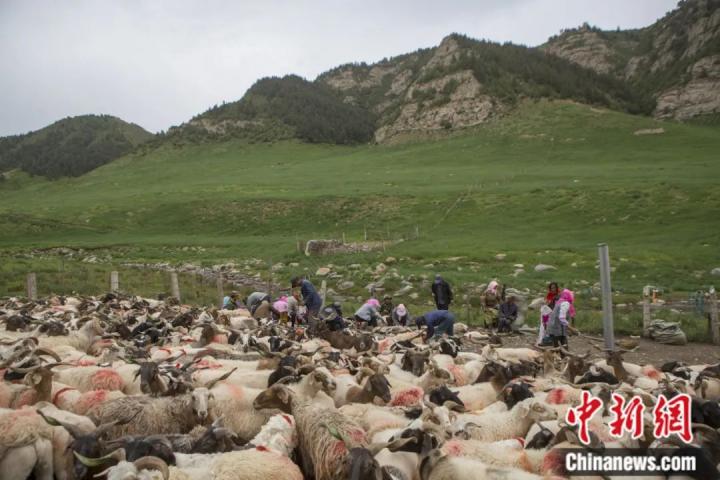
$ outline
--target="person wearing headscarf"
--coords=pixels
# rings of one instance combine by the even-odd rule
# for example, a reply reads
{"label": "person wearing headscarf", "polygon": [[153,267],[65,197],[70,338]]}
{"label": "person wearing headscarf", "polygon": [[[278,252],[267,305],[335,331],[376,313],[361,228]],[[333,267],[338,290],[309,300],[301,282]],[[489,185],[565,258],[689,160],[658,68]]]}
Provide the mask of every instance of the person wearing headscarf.
{"label": "person wearing headscarf", "polygon": [[287,323],[288,319],[288,297],[284,295],[272,304],[273,310],[273,314],[274,320],[279,321],[283,323]]}
{"label": "person wearing headscarf", "polygon": [[438,274],[437,274],[431,288],[435,303],[438,310],[448,310],[453,298],[453,294],[450,285]]}
{"label": "person wearing headscarf", "polygon": [[499,289],[500,285],[497,280],[491,280],[486,288],[482,297],[482,304],[484,312],[484,323],[486,328],[497,326],[498,308],[500,301],[500,296]]}
{"label": "person wearing headscarf", "polygon": [[439,337],[444,334],[451,336],[454,334],[454,330],[455,316],[450,312],[446,310],[436,310],[417,317],[415,321],[418,328],[426,327],[427,329],[425,339],[427,341],[434,337]]}
{"label": "person wearing headscarf", "polygon": [[404,304],[400,304],[394,308],[391,315],[393,324],[397,325],[406,326],[410,317],[409,311]]}
{"label": "person wearing headscarf", "polygon": [[556,303],[560,296],[559,288],[557,282],[551,282],[548,286],[548,291],[545,298],[545,303],[550,309],[554,308]]}
{"label": "person wearing headscarf", "polygon": [[380,306],[380,302],[376,298],[371,298],[364,304],[355,312],[354,317],[357,322],[363,322],[367,323],[371,327],[376,327],[378,322],[381,318],[378,310]]}
{"label": "person wearing headscarf", "polygon": [[568,344],[567,339],[568,333],[572,320],[575,316],[575,310],[573,305],[574,301],[574,295],[572,291],[568,289],[564,289],[560,294],[559,298],[554,307],[547,325],[547,334],[551,336],[554,348],[563,345],[567,348]]}

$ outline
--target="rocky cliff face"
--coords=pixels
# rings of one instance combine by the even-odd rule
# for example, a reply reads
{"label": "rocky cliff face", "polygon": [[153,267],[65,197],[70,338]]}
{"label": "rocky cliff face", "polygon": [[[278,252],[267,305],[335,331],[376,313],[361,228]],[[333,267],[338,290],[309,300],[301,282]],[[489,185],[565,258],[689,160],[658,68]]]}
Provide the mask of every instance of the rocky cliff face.
{"label": "rocky cliff face", "polygon": [[720,92],[716,68],[717,57],[720,53],[720,0],[687,0],[679,3],[678,7],[654,24],[642,29],[633,31],[602,31],[585,26],[564,32],[541,47],[545,52],[558,56],[602,74],[610,74],[626,80],[637,88],[650,94],[658,101],[653,115],[659,118],[672,118],[684,120],[703,115],[720,113],[718,102]]}
{"label": "rocky cliff face", "polygon": [[483,87],[471,71],[450,71],[464,51],[455,35],[444,38],[439,46],[429,51],[409,55],[371,66],[349,66],[341,67],[322,76],[318,79],[343,93],[345,101],[358,103],[363,94],[367,95],[369,90],[373,90],[374,103],[370,106],[380,117],[375,135],[376,142],[387,142],[402,136],[473,126],[483,123],[503,108],[501,102],[483,92]]}
{"label": "rocky cliff face", "polygon": [[654,113],[657,118],[675,118],[681,120],[685,120],[706,115],[720,114],[720,54],[702,58],[702,59],[694,63],[688,70],[689,79],[686,83],[664,91],[658,97],[656,109]]}
{"label": "rocky cliff face", "polygon": [[587,28],[582,28],[575,31],[570,31],[559,41],[549,43],[541,48],[547,53],[555,55],[602,74],[606,74],[613,73],[617,66],[614,56],[614,48],[609,44],[608,40],[597,33]]}

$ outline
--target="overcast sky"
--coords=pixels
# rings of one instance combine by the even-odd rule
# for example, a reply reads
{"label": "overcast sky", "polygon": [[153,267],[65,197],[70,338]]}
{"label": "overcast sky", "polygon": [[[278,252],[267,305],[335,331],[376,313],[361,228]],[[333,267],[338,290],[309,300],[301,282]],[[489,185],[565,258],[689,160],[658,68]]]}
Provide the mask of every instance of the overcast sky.
{"label": "overcast sky", "polygon": [[269,0],[259,1],[225,0],[0,0],[0,136],[35,130],[64,117],[90,113],[112,114],[156,132],[181,123],[217,103],[239,99],[252,83],[263,76],[295,73],[310,79],[339,64],[357,61],[369,62],[438,44],[445,35],[455,31],[474,37],[536,46],[563,28],[578,26],[585,21],[603,28],[633,28],[648,25],[676,6],[677,0],[359,0]]}

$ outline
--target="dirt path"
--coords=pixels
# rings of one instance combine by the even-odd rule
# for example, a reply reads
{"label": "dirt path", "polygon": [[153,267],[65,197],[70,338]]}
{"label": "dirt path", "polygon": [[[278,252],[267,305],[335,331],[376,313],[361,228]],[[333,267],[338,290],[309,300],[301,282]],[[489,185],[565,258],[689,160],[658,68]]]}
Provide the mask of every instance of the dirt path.
{"label": "dirt path", "polygon": [[[673,360],[682,361],[689,364],[717,363],[720,359],[720,347],[703,343],[690,343],[681,346],[660,344],[646,339],[640,339],[639,348],[633,352],[626,353],[623,358],[629,362],[643,364],[652,364],[659,367],[664,363]],[[570,351],[583,353],[587,351],[592,351],[594,356],[601,357],[602,353],[592,347],[590,340],[577,336],[569,337]],[[513,347],[532,346],[536,339],[536,335],[515,335],[513,336],[503,337],[503,346]],[[616,340],[627,337],[619,336]],[[593,342],[601,345],[603,342]]]}

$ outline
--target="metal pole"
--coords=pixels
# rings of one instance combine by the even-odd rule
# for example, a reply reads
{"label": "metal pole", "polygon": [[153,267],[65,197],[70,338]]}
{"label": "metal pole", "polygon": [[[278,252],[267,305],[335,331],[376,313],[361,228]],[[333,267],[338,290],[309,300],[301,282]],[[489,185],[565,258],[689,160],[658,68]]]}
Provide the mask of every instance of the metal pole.
{"label": "metal pole", "polygon": [[608,351],[614,351],[614,339],[613,316],[612,298],[610,270],[610,264],[608,246],[604,242],[597,245],[600,263],[600,268],[602,292],[603,320],[603,325],[605,348]]}
{"label": "metal pole", "polygon": [[648,336],[648,330],[651,322],[651,318],[650,291],[651,290],[650,286],[646,286],[643,290],[643,329],[642,336]]}
{"label": "metal pole", "polygon": [[710,315],[711,333],[713,344],[720,345],[720,325],[718,317],[718,304],[717,295],[714,287],[710,287],[709,296],[710,306]]}

